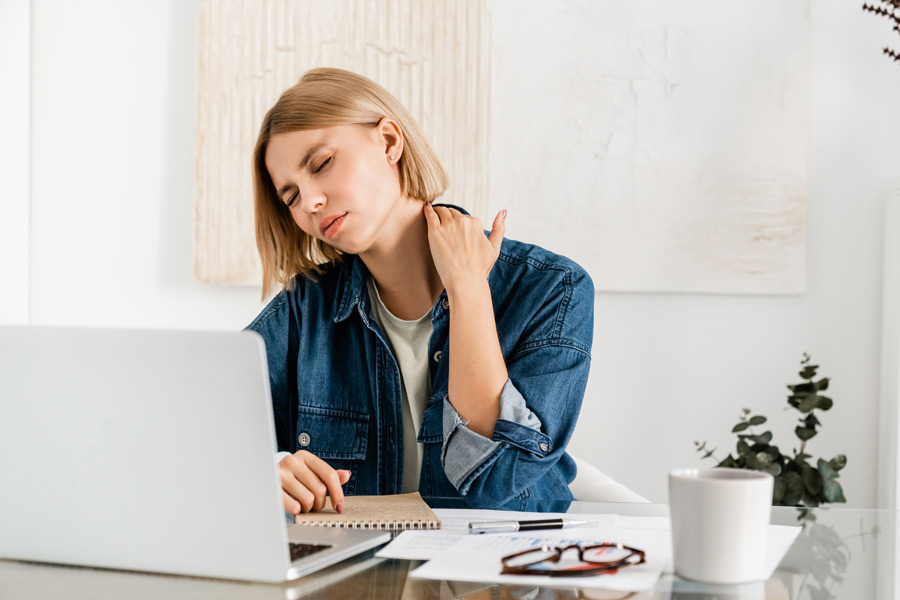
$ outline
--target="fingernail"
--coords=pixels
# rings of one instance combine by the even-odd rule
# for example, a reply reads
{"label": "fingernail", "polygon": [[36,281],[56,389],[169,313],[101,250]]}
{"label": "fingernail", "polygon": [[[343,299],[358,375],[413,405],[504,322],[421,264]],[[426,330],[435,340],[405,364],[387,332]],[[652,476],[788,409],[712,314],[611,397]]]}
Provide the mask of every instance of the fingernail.
{"label": "fingernail", "polygon": [[505,210],[502,210],[502,217],[505,221],[506,220],[507,214],[507,209],[503,209]]}
{"label": "fingernail", "polygon": [[342,500],[336,507],[336,509],[339,514],[343,514],[343,510],[344,504]]}

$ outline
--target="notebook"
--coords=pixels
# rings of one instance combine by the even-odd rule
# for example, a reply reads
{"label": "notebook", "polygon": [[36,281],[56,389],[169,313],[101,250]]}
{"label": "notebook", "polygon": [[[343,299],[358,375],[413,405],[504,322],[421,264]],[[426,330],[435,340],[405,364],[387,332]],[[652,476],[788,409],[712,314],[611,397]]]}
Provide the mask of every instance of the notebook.
{"label": "notebook", "polygon": [[376,496],[346,496],[344,503],[344,512],[340,514],[332,510],[301,514],[295,517],[295,524],[331,528],[374,529],[377,530],[440,529],[440,519],[424,501],[418,492],[404,494]]}
{"label": "notebook", "polygon": [[0,558],[232,579],[277,582],[298,577],[388,541],[390,533],[287,525],[275,457],[276,444],[263,340],[254,332],[139,331],[76,328],[0,326],[0,533]]}

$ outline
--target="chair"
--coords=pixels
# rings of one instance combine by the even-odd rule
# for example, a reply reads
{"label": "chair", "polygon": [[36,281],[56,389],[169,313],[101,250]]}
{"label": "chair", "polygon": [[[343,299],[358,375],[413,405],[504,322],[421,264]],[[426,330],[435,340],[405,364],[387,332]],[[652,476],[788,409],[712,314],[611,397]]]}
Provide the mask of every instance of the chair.
{"label": "chair", "polygon": [[610,477],[589,463],[569,453],[575,462],[577,469],[576,477],[569,485],[570,491],[577,500],[595,502],[649,502],[648,500]]}

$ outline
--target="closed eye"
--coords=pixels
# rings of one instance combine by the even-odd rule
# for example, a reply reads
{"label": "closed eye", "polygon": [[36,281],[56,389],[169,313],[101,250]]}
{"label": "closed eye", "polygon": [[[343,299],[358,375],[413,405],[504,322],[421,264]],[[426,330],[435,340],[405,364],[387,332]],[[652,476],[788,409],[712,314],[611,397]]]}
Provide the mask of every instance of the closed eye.
{"label": "closed eye", "polygon": [[323,170],[331,161],[333,157],[329,157],[321,163],[314,171],[315,174],[317,174]]}

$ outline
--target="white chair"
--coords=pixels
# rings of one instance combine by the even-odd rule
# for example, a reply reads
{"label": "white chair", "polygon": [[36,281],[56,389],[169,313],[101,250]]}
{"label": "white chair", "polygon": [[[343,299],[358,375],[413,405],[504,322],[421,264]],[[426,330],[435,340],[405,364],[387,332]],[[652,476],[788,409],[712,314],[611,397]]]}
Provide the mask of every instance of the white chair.
{"label": "white chair", "polygon": [[648,500],[610,477],[592,465],[569,453],[576,463],[577,469],[576,477],[569,485],[570,491],[577,500],[595,502],[649,502]]}

